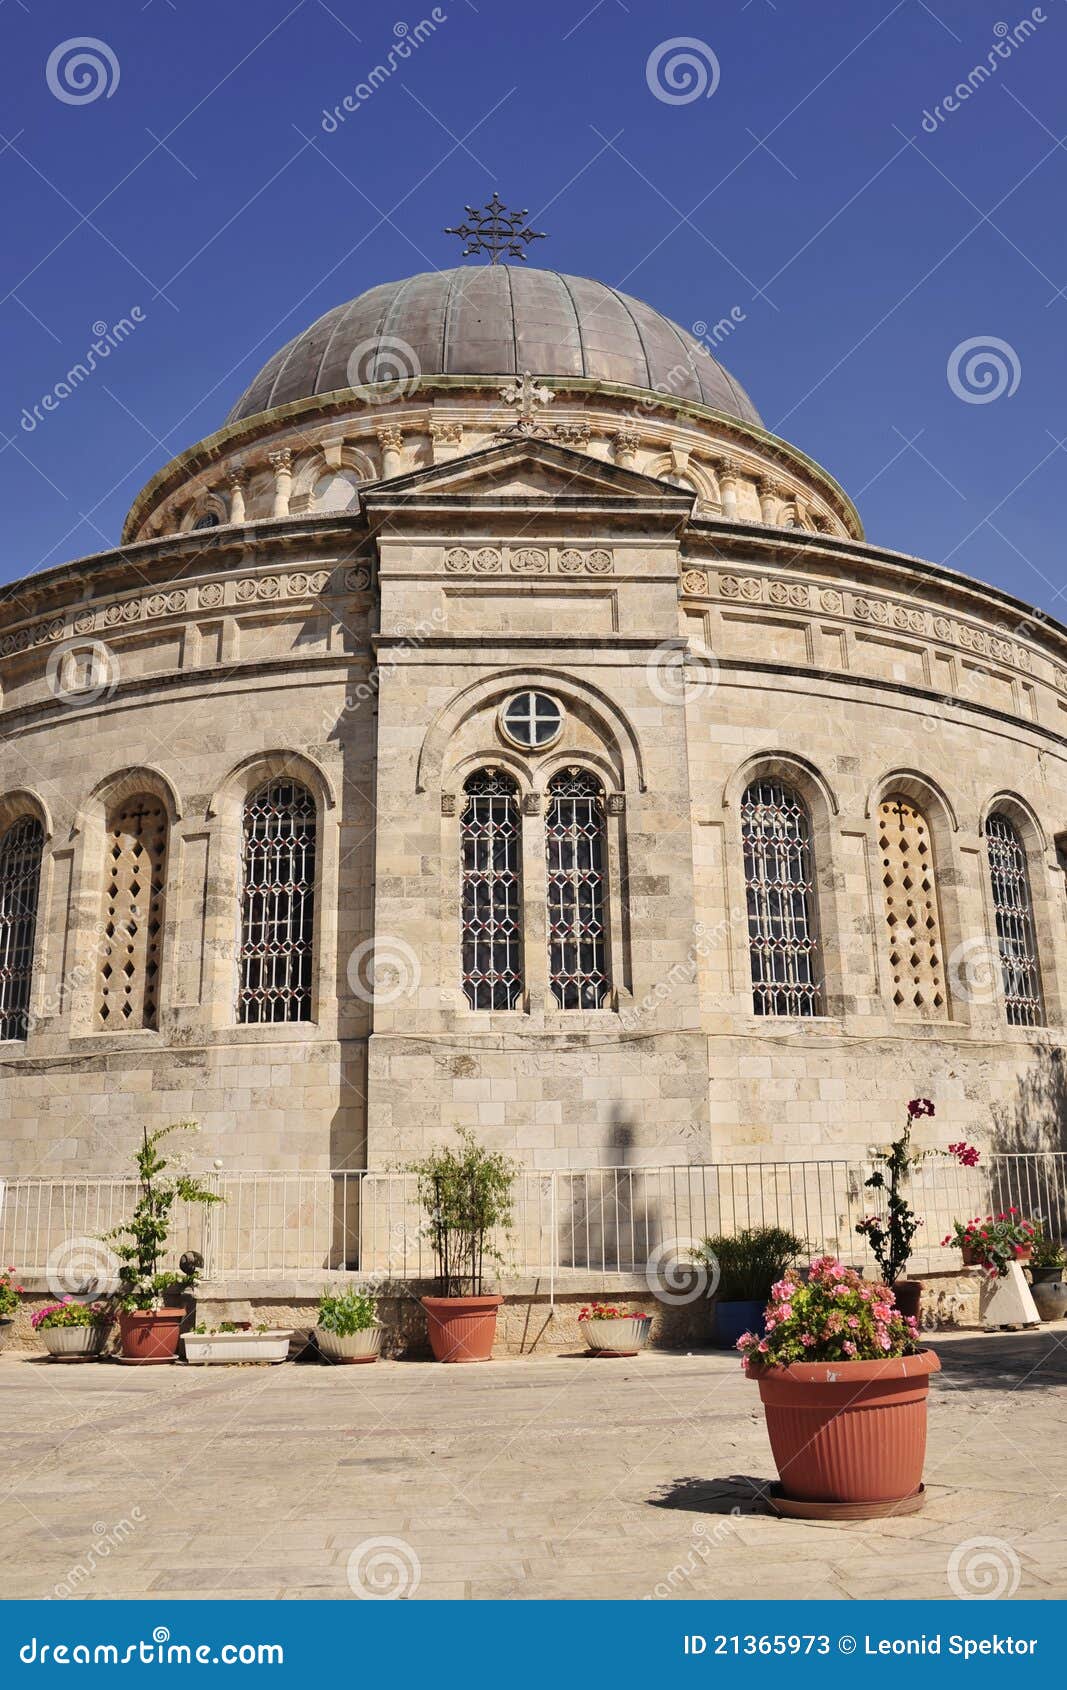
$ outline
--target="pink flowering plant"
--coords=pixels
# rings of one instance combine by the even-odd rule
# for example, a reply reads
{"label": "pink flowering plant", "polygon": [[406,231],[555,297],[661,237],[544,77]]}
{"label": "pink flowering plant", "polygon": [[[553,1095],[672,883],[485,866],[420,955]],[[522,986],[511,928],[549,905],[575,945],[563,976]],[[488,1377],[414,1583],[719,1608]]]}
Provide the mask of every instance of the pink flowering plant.
{"label": "pink flowering plant", "polygon": [[22,1286],[16,1283],[13,1278],[16,1271],[12,1265],[0,1277],[0,1319],[9,1319],[13,1317],[19,1306],[19,1297],[23,1290]]}
{"label": "pink flowering plant", "polygon": [[34,1329],[74,1328],[91,1326],[111,1321],[113,1316],[110,1304],[103,1302],[83,1303],[65,1297],[58,1303],[46,1306],[35,1312],[31,1318],[31,1324]]}
{"label": "pink flowering plant", "polygon": [[737,1342],[744,1368],[783,1367],[802,1362],[834,1362],[882,1360],[914,1354],[922,1347],[916,1319],[902,1316],[887,1285],[868,1281],[833,1257],[825,1256],[812,1261],[806,1281],[792,1268],[774,1285],[765,1318],[765,1333],[745,1332]]}
{"label": "pink flowering plant", "polygon": [[649,1319],[648,1315],[641,1312],[602,1303],[595,1303],[582,1308],[579,1314],[579,1322],[594,1320]]}

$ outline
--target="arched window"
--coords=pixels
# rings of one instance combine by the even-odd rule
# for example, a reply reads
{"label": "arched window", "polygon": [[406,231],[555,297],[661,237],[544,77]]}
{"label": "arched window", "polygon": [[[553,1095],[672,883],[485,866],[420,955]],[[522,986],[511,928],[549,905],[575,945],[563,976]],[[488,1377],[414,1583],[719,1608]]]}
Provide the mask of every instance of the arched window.
{"label": "arched window", "polygon": [[754,1012],[761,1015],[814,1016],[822,1013],[821,967],[815,915],[815,896],[809,816],[804,802],[790,787],[773,778],[752,781],[742,797],[741,816]]}
{"label": "arched window", "polygon": [[587,772],[575,768],[555,776],[550,783],[546,828],[550,982],[554,1000],[562,1009],[596,1009],[604,1004],[610,985],[607,960],[604,795],[599,782]]}
{"label": "arched window", "polygon": [[142,792],[116,802],[108,814],[106,828],[106,880],[96,1008],[97,1026],[110,1030],[153,1029],[158,1026],[158,1015],[169,819],[161,798]]}
{"label": "arched window", "polygon": [[44,834],[41,824],[33,816],[23,815],[0,838],[0,1039],[13,1040],[26,1038]]}
{"label": "arched window", "polygon": [[877,835],[881,866],[889,960],[892,973],[894,1005],[899,1016],[908,1019],[937,1019],[945,1016],[947,1008],[943,953],[930,828],[921,812],[905,797],[896,794],[886,797],[878,808]]}
{"label": "arched window", "polygon": [[1011,1025],[1035,1026],[1044,1024],[1044,1012],[1039,968],[1035,941],[1031,892],[1026,856],[1018,832],[1005,814],[997,812],[989,816],[986,827],[987,850],[1007,1017]]}
{"label": "arched window", "polygon": [[243,1024],[307,1021],[311,1019],[316,845],[316,806],[312,795],[300,782],[276,777],[258,788],[247,800],[244,811],[243,875],[239,968],[238,1021]]}
{"label": "arched window", "polygon": [[521,906],[521,831],[515,782],[501,771],[482,770],[467,779],[461,823],[462,875],[461,905],[463,990],[470,1006],[476,1010],[513,1009],[523,989]]}

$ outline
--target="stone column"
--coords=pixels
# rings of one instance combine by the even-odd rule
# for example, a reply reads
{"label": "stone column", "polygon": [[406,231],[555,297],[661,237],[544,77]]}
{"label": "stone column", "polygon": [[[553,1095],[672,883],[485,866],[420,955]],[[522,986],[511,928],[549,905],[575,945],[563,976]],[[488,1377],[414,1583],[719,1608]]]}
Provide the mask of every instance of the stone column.
{"label": "stone column", "polygon": [[459,422],[432,419],[429,424],[429,432],[432,444],[432,454],[434,464],[451,461],[457,454],[462,442],[462,426]]}
{"label": "stone column", "polygon": [[284,448],[269,454],[269,461],[274,469],[275,481],[272,514],[274,518],[288,517],[292,480],[292,453],[290,448]]}
{"label": "stone column", "polygon": [[631,469],[635,467],[637,450],[639,443],[639,437],[635,431],[624,429],[615,434],[614,441],[614,451],[615,463],[620,467]]}
{"label": "stone column", "polygon": [[721,492],[722,514],[727,520],[736,520],[738,509],[738,482],[740,471],[737,461],[726,456],[717,461],[716,468]]}
{"label": "stone column", "polygon": [[230,491],[229,506],[229,519],[232,524],[243,523],[246,517],[245,494],[248,481],[248,471],[242,468],[231,471],[227,478]]}
{"label": "stone column", "polygon": [[402,450],[403,438],[401,429],[395,425],[379,430],[377,436],[382,453],[382,479],[389,479],[402,473]]}
{"label": "stone column", "polygon": [[757,483],[762,521],[769,525],[777,524],[782,490],[773,480],[762,476]]}

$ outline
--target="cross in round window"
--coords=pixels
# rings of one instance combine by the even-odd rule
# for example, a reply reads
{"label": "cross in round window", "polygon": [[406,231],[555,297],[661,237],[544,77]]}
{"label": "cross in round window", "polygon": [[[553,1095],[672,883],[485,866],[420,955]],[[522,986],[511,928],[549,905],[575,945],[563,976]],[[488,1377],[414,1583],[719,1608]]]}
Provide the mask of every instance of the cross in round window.
{"label": "cross in round window", "polygon": [[552,743],[561,733],[563,722],[563,711],[557,701],[549,695],[531,690],[516,694],[507,701],[501,714],[501,725],[505,736],[515,744],[527,749],[542,749]]}

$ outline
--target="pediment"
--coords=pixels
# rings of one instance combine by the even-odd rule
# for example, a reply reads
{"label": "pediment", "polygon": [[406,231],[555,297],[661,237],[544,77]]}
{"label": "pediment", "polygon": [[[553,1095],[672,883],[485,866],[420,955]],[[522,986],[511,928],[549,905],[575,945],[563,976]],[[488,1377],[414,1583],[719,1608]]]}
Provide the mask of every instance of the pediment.
{"label": "pediment", "polygon": [[654,505],[683,514],[691,509],[695,496],[687,490],[600,460],[556,443],[523,438],[484,448],[446,463],[379,482],[364,490],[363,499],[368,510],[446,503],[489,505],[539,503],[606,503],[615,508],[627,505]]}

